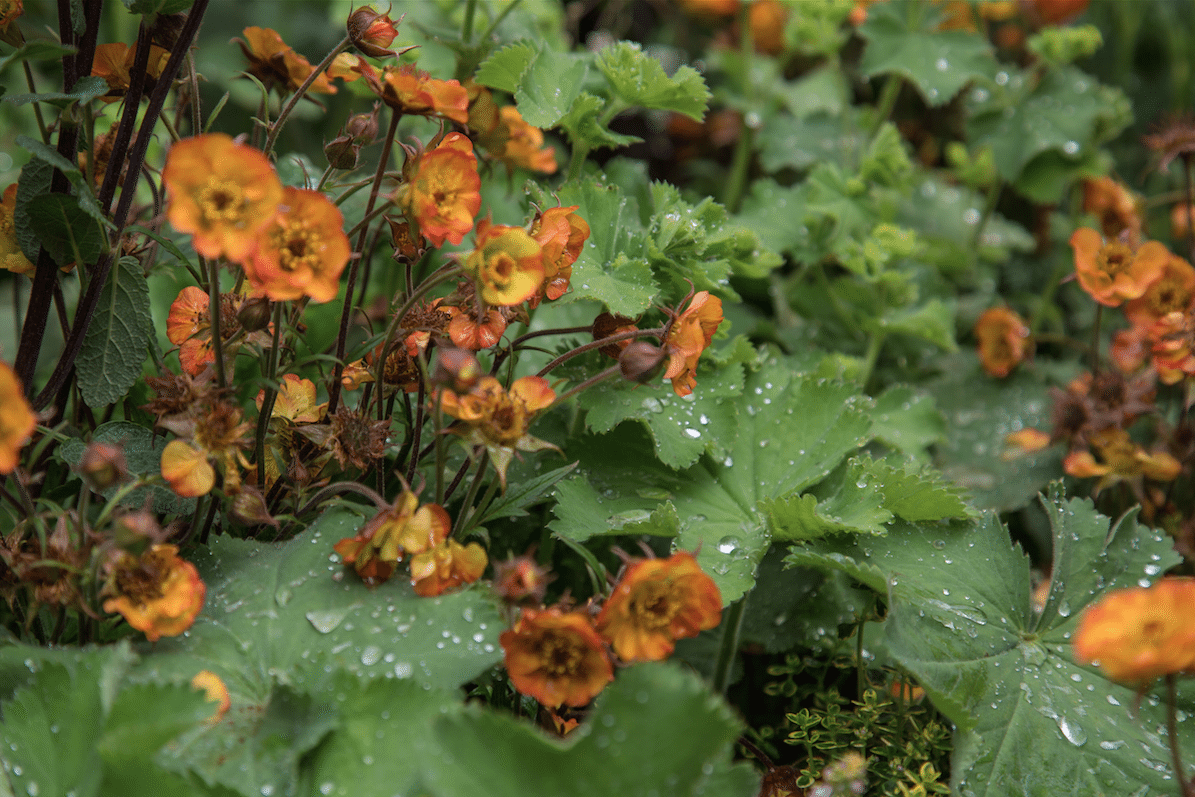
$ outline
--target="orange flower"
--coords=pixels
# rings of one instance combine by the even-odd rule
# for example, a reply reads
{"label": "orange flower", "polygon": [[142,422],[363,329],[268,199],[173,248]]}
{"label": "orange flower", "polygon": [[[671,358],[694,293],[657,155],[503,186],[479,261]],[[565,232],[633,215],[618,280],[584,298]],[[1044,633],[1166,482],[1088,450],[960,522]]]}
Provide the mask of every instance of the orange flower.
{"label": "orange flower", "polygon": [[368,5],[357,9],[350,14],[346,23],[346,28],[350,39],[354,46],[366,55],[376,58],[392,57],[397,54],[388,48],[397,35],[397,23],[389,18],[388,13],[380,14]]}
{"label": "orange flower", "polygon": [[500,151],[494,151],[493,155],[512,167],[517,167],[544,174],[554,174],[558,168],[554,149],[544,146],[544,136],[540,129],[528,124],[515,106],[504,106],[498,111],[499,131],[505,134],[505,144]]}
{"label": "orange flower", "polygon": [[1195,602],[1195,579],[1188,577],[1162,578],[1150,588],[1131,588],[1110,592],[1084,612],[1075,635],[1074,646],[1076,660],[1085,663],[1096,663],[1110,679],[1134,686],[1144,686],[1158,677],[1195,669],[1195,624],[1190,623],[1190,611]]}
{"label": "orange flower", "polygon": [[183,440],[176,439],[169,442],[163,449],[160,466],[162,475],[176,494],[183,497],[195,497],[209,493],[215,485],[216,471],[209,461],[206,451]]}
{"label": "orange flower", "polygon": [[1124,314],[1133,325],[1148,327],[1172,312],[1188,313],[1195,304],[1195,269],[1188,262],[1171,254],[1164,263],[1161,274],[1147,286],[1145,291],[1140,297],[1128,301],[1124,307]]}
{"label": "orange flower", "polygon": [[709,291],[702,291],[693,295],[689,305],[683,312],[673,318],[665,339],[665,347],[668,351],[669,361],[663,377],[671,380],[674,393],[679,396],[691,395],[696,383],[695,372],[701,353],[709,346],[713,336],[723,319],[721,299],[710,295]]}
{"label": "orange flower", "polygon": [[1159,481],[1173,481],[1182,471],[1182,464],[1168,453],[1161,451],[1149,453],[1133,441],[1124,429],[1113,427],[1094,432],[1090,436],[1090,443],[1099,455],[1099,460],[1089,451],[1074,451],[1064,459],[1064,469],[1067,474],[1079,478],[1102,477],[1097,487],[1101,489],[1119,481],[1140,481],[1143,477]]}
{"label": "orange flower", "polygon": [[1074,251],[1077,278],[1082,288],[1099,303],[1111,307],[1119,306],[1124,300],[1138,298],[1144,293],[1148,285],[1158,279],[1171,255],[1164,245],[1156,242],[1148,242],[1135,251],[1126,244],[1116,241],[1104,243],[1099,233],[1089,228],[1080,228],[1071,236],[1070,243]]}
{"label": "orange flower", "polygon": [[739,0],[680,0],[680,4],[685,11],[694,16],[706,18],[728,17],[736,13],[739,5]]}
{"label": "orange flower", "polygon": [[554,708],[561,705],[580,706],[587,704],[613,679],[613,667],[602,640],[584,611],[563,612],[556,607],[542,610],[524,609],[514,627],[500,635],[500,641],[505,653],[505,664],[513,684],[519,692],[533,697],[546,706]]}
{"label": "orange flower", "polygon": [[1006,435],[1004,442],[1006,450],[1002,457],[1005,461],[1010,461],[1020,456],[1038,452],[1049,446],[1052,440],[1048,433],[1034,428],[1025,428]]}
{"label": "orange flower", "polygon": [[1135,372],[1143,366],[1149,354],[1147,344],[1149,329],[1140,325],[1114,331],[1109,349],[1109,356],[1117,369],[1126,374]]}
{"label": "orange flower", "polygon": [[428,597],[439,595],[462,584],[470,584],[480,579],[489,561],[484,550],[477,542],[470,542],[467,547],[452,539],[443,541],[435,547],[414,556],[411,561],[411,582],[417,595]]}
{"label": "orange flower", "polygon": [[[277,87],[281,91],[296,91],[314,70],[309,61],[284,42],[281,36],[272,29],[253,26],[243,29],[244,40],[235,39],[249,63],[247,71],[263,83],[267,90]],[[335,94],[337,90],[330,82],[326,74],[321,74],[314,81],[307,91],[325,94]]]}
{"label": "orange flower", "polygon": [[250,446],[247,436],[254,425],[244,421],[241,409],[236,405],[223,401],[214,401],[209,404],[180,415],[160,419],[158,424],[185,438],[172,441],[164,448],[161,459],[161,472],[174,491],[181,496],[190,497],[206,494],[214,487],[216,467],[223,473],[223,490],[229,494],[235,494],[240,487],[241,477],[238,467],[250,467],[242,452]]}
{"label": "orange flower", "polygon": [[36,269],[36,265],[26,258],[17,241],[14,220],[18,184],[13,183],[4,190],[0,204],[0,268],[17,274],[32,275]]}
{"label": "orange flower", "polygon": [[0,41],[4,41],[14,47],[19,47],[23,45],[25,40],[19,26],[15,24],[17,18],[23,14],[23,0],[0,0]]}
{"label": "orange flower", "polygon": [[[215,360],[211,325],[210,298],[206,292],[194,285],[183,288],[170,307],[167,322],[167,338],[179,348],[180,363],[184,372],[191,376],[197,376]],[[221,337],[224,343],[224,354],[226,362],[234,356],[241,342],[247,340],[268,346],[268,333],[252,332],[246,337],[239,320],[239,312],[250,298],[243,294],[225,293],[220,296]]]}
{"label": "orange flower", "polygon": [[383,70],[380,77],[367,65],[361,62],[358,67],[367,81],[387,105],[405,114],[429,116],[441,116],[463,125],[468,122],[468,92],[457,80],[440,80],[431,78],[426,72],[416,70],[412,64]]}
{"label": "orange flower", "polygon": [[1101,230],[1105,237],[1112,239],[1127,231],[1129,246],[1136,246],[1140,237],[1142,225],[1142,200],[1124,185],[1109,176],[1084,180],[1083,185],[1084,200],[1083,209],[1099,218]]}
{"label": "orange flower", "polygon": [[427,504],[420,506],[414,493],[404,490],[390,507],[382,510],[362,527],[354,537],[341,539],[333,549],[343,557],[345,564],[351,565],[365,582],[372,585],[386,581],[393,573],[397,563],[407,555],[421,554],[434,548],[446,540],[451,530],[451,520],[444,508],[436,504]]}
{"label": "orange flower", "polygon": [[343,217],[339,209],[322,192],[285,187],[276,217],[259,233],[258,244],[252,254],[242,262],[248,282],[256,289],[263,290],[271,300],[292,300],[306,295],[319,304],[336,298],[339,290],[339,279],[351,255],[351,245],[343,229]]}
{"label": "orange flower", "polygon": [[24,394],[21,384],[11,367],[0,360],[0,474],[8,474],[15,469],[19,461],[20,450],[28,441],[36,426],[36,417]]}
{"label": "orange flower", "polygon": [[457,246],[473,227],[473,221],[481,207],[480,186],[481,182],[472,145],[467,137],[455,132],[449,134],[433,149],[420,155],[411,168],[408,179],[395,196],[395,200],[433,246],[441,247],[446,240]]}
{"label": "orange flower", "polygon": [[481,298],[490,305],[513,306],[531,298],[545,281],[541,245],[522,228],[502,225],[493,225],[486,219],[478,223],[476,248],[463,260],[463,269],[475,277]]}
{"label": "orange flower", "polygon": [[[134,64],[135,50],[122,43],[110,43],[96,46],[91,75],[103,78],[109,86],[109,91],[98,99],[105,103],[116,102],[126,94],[130,86],[131,80],[130,70]],[[159,77],[169,58],[170,51],[152,44],[147,65],[147,76],[154,81]]]}
{"label": "orange flower", "polygon": [[1174,311],[1162,317],[1149,329],[1149,336],[1152,341],[1153,366],[1157,370],[1160,381],[1166,384],[1175,384],[1187,377],[1195,376],[1195,319],[1191,314]]}
{"label": "orange flower", "polygon": [[648,558],[631,563],[604,605],[595,626],[623,661],[661,661],[672,653],[677,639],[690,637],[720,624],[722,601],[717,585],[701,569],[693,555],[680,550],[666,559]]}
{"label": "orange flower", "polygon": [[1077,16],[1087,9],[1091,0],[1030,0],[1037,14],[1037,15],[1044,24],[1059,24]]}
{"label": "orange flower", "polygon": [[776,0],[757,0],[752,2],[748,10],[749,27],[756,50],[771,55],[778,55],[785,50],[785,29],[789,16],[787,7]]}
{"label": "orange flower", "polygon": [[104,589],[104,595],[109,596],[102,606],[105,612],[122,614],[131,627],[143,632],[151,642],[163,636],[177,636],[191,627],[203,606],[206,588],[194,565],[179,558],[177,546],[166,544],[155,544],[138,558],[126,553],[121,554]]}
{"label": "orange flower", "polygon": [[451,316],[447,330],[452,343],[459,348],[476,352],[496,345],[507,327],[508,323],[500,308],[487,308],[485,322],[478,322],[475,308],[462,308],[452,305],[445,305],[440,308]]}
{"label": "orange flower", "polygon": [[543,294],[550,300],[558,299],[568,290],[572,269],[590,235],[590,229],[586,221],[575,212],[580,206],[551,208],[537,215],[531,223],[530,234],[541,246],[545,274],[544,279]]}
{"label": "orange flower", "polygon": [[986,372],[993,376],[1002,378],[1008,376],[1014,367],[1024,360],[1031,345],[1029,328],[1016,312],[1006,307],[994,307],[985,311],[976,322],[973,331],[978,341],[978,350],[982,366]]}
{"label": "orange flower", "polygon": [[237,262],[243,261],[256,245],[257,236],[272,220],[283,197],[282,185],[265,155],[258,150],[235,143],[231,137],[221,133],[212,133],[181,140],[170,149],[162,175],[162,181],[169,195],[167,218],[178,231],[192,234],[194,249],[208,259],[223,256]]}
{"label": "orange flower", "polygon": [[192,687],[205,693],[206,700],[217,704],[216,712],[208,720],[208,724],[215,724],[225,715],[231,705],[231,699],[227,687],[221,678],[210,670],[201,670],[190,681]]}

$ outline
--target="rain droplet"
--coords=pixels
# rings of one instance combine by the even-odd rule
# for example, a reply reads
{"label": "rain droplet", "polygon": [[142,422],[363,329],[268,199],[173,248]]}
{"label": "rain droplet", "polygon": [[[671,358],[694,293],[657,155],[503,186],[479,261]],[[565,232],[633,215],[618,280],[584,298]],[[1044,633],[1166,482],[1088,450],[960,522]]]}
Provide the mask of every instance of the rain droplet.
{"label": "rain droplet", "polygon": [[314,610],[306,613],[306,618],[317,631],[322,634],[329,633],[339,626],[352,609],[352,606],[329,610]]}
{"label": "rain droplet", "polygon": [[1064,737],[1072,744],[1076,746],[1081,746],[1087,742],[1087,735],[1084,729],[1079,725],[1064,717],[1058,719],[1059,727]]}
{"label": "rain droplet", "polygon": [[370,645],[363,650],[361,656],[361,663],[365,666],[371,666],[377,663],[381,658],[382,653],[381,649],[376,646]]}

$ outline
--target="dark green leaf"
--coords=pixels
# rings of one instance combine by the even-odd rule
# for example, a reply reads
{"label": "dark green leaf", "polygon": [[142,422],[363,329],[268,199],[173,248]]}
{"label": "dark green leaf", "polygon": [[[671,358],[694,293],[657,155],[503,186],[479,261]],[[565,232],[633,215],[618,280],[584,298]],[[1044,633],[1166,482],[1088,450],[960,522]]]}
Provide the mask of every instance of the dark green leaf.
{"label": "dark green leaf", "polygon": [[33,264],[37,262],[41,245],[38,235],[33,229],[30,217],[29,208],[34,199],[49,192],[54,171],[54,167],[45,161],[35,158],[22,167],[18,184],[13,222],[18,243],[25,257]]}
{"label": "dark green leaf", "polygon": [[17,49],[0,59],[0,73],[11,63],[18,61],[32,62],[59,59],[66,55],[76,52],[76,48],[46,39],[34,39],[28,41]]}
{"label": "dark green leaf", "polygon": [[511,485],[509,490],[492,503],[486,511],[481,523],[498,518],[511,517],[524,517],[528,515],[525,508],[536,503],[547,496],[552,487],[575,469],[578,464],[574,462],[530,479]]}
{"label": "dark green leaf", "polygon": [[190,8],[195,0],[122,0],[131,13],[146,15],[168,15],[183,12]]}
{"label": "dark green leaf", "polygon": [[[137,476],[160,477],[161,454],[166,444],[166,439],[142,425],[124,421],[115,421],[100,425],[92,435],[92,441],[122,446],[130,474]],[[196,502],[194,498],[182,498],[164,486],[157,484],[132,490],[122,500],[122,505],[132,507],[143,507],[148,499],[152,499],[154,512],[187,515],[194,511]],[[85,449],[84,441],[76,439],[64,443],[59,450],[59,455],[68,465],[77,466],[81,460]],[[105,497],[111,497],[119,487],[115,485],[104,492]]]}
{"label": "dark green leaf", "polygon": [[[105,94],[109,89],[107,82],[102,77],[86,76],[78,80],[71,91],[65,92],[26,93],[6,96],[4,101],[19,105],[35,102],[42,102],[62,108],[77,102],[85,102]],[[18,140],[18,144],[22,146],[26,145]]]}
{"label": "dark green leaf", "polygon": [[75,197],[67,194],[46,193],[32,198],[26,207],[30,228],[58,266],[91,264],[96,262],[106,243],[102,229],[90,215],[81,208]]}
{"label": "dark green leaf", "polygon": [[17,143],[28,151],[37,159],[45,161],[55,168],[63,172],[74,188],[79,207],[94,219],[111,228],[111,223],[99,205],[93,192],[93,186],[88,183],[86,177],[77,165],[59,155],[56,150],[38,141],[22,135],[17,137]]}
{"label": "dark green leaf", "polygon": [[143,363],[153,334],[153,327],[148,287],[138,259],[123,256],[110,273],[108,283],[104,287],[96,313],[85,337],[77,366],[80,387],[84,400],[92,407],[101,407],[120,401],[141,376]]}
{"label": "dark green leaf", "polygon": [[944,416],[936,407],[933,397],[918,392],[906,385],[894,385],[878,396],[872,416],[873,430],[877,439],[901,453],[917,456],[923,454],[928,447],[942,440],[945,436],[946,426]]}

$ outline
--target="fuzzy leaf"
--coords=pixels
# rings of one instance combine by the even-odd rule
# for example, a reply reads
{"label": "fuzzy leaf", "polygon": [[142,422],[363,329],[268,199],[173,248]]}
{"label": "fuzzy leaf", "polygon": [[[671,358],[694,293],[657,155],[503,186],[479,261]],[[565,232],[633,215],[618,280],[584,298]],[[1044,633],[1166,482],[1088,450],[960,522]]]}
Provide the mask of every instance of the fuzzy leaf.
{"label": "fuzzy leaf", "polygon": [[65,194],[46,193],[33,198],[27,206],[30,227],[53,260],[61,266],[94,263],[101,253],[105,242],[102,229],[79,205],[75,197]]}
{"label": "fuzzy leaf", "polygon": [[34,200],[50,191],[54,167],[45,161],[34,158],[22,167],[18,184],[13,220],[13,225],[17,240],[22,252],[30,262],[36,264],[41,246],[40,240],[32,225],[29,209]]}
{"label": "fuzzy leaf", "polygon": [[9,54],[0,59],[0,73],[11,63],[18,61],[34,62],[41,61],[57,60],[66,55],[76,52],[77,48],[46,39],[29,40]]}
{"label": "fuzzy leaf", "polygon": [[681,65],[671,78],[665,72],[659,61],[644,53],[637,43],[622,41],[605,48],[598,53],[596,61],[597,67],[606,77],[614,93],[628,105],[650,109],[671,110],[700,121],[706,112],[711,95],[701,75],[691,67]]}
{"label": "fuzzy leaf", "polygon": [[90,407],[102,407],[120,401],[141,376],[143,364],[153,332],[148,285],[137,258],[122,257],[112,271],[102,293],[95,317],[85,336],[77,366],[80,388],[84,399]]}
{"label": "fuzzy leaf", "polygon": [[933,298],[922,304],[889,312],[881,320],[881,326],[890,332],[897,333],[919,338],[935,345],[948,352],[957,351],[958,347],[954,338],[955,314],[952,301],[950,305],[938,298]]}
{"label": "fuzzy leaf", "polygon": [[[4,101],[19,105],[35,102],[46,103],[60,108],[64,108],[73,103],[82,103],[103,95],[109,90],[107,82],[102,77],[86,76],[77,81],[71,91],[65,92],[24,93],[6,96]],[[28,148],[20,139],[17,143],[22,146]]]}
{"label": "fuzzy leaf", "polygon": [[[160,476],[161,454],[167,444],[165,438],[142,425],[124,421],[114,421],[99,426],[92,435],[91,441],[119,445],[123,449],[130,474],[140,476]],[[180,498],[170,489],[160,484],[154,484],[133,490],[122,499],[122,505],[132,507],[143,507],[148,499],[152,499],[154,511],[161,513],[187,515],[195,511],[196,498]],[[68,465],[77,466],[82,458],[86,445],[83,440],[73,439],[63,444],[58,454]],[[113,486],[104,492],[106,498],[117,492],[118,486]]]}
{"label": "fuzzy leaf", "polygon": [[[79,207],[96,221],[111,228],[112,223],[100,207],[93,192],[93,188],[77,165],[59,155],[56,150],[34,139],[21,135],[16,140],[18,145],[29,151],[34,158],[44,161],[64,174],[75,189],[74,195]],[[98,79],[106,90],[106,84],[102,79]],[[33,195],[26,195],[31,199]]]}

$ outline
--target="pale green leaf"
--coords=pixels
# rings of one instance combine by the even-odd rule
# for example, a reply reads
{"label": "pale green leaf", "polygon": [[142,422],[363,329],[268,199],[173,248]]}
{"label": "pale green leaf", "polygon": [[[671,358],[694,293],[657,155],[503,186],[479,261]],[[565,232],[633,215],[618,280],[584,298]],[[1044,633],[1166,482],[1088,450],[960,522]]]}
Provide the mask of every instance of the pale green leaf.
{"label": "pale green leaf", "polygon": [[690,66],[680,66],[670,78],[665,72],[659,61],[644,53],[637,43],[622,41],[605,48],[598,53],[596,61],[597,67],[606,77],[614,93],[628,105],[650,109],[671,110],[700,121],[706,112],[711,95],[700,74]]}

